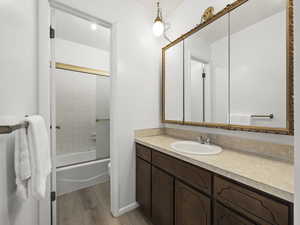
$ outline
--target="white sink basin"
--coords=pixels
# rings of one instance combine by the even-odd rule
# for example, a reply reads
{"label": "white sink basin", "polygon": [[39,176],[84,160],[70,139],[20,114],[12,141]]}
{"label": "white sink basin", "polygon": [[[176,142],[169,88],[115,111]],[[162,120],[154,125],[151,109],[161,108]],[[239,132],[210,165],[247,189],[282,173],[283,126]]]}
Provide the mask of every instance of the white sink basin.
{"label": "white sink basin", "polygon": [[180,141],[172,144],[171,145],[172,148],[178,152],[190,154],[199,155],[208,155],[219,154],[221,151],[222,153],[222,148],[218,146],[214,145],[206,144],[202,144],[197,142],[189,141]]}

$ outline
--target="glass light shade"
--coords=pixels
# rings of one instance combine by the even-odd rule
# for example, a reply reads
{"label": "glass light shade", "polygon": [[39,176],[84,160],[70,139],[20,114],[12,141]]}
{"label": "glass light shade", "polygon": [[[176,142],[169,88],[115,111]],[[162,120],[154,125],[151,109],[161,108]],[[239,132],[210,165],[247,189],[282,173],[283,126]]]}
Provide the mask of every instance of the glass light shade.
{"label": "glass light shade", "polygon": [[164,25],[161,21],[157,20],[159,21],[155,21],[153,25],[153,29],[152,27],[154,35],[157,36],[157,37],[162,35],[164,31]]}
{"label": "glass light shade", "polygon": [[95,31],[96,29],[97,31],[97,27],[98,28],[96,23],[92,23],[90,26],[91,30]]}

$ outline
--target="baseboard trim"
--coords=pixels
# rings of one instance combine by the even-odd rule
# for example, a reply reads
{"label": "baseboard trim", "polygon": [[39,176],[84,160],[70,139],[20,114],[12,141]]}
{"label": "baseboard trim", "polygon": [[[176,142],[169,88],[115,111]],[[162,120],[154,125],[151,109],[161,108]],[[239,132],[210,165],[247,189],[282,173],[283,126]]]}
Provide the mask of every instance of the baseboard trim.
{"label": "baseboard trim", "polygon": [[136,202],[134,202],[126,206],[119,209],[118,217],[119,216],[120,216],[135,209],[139,207],[139,204]]}

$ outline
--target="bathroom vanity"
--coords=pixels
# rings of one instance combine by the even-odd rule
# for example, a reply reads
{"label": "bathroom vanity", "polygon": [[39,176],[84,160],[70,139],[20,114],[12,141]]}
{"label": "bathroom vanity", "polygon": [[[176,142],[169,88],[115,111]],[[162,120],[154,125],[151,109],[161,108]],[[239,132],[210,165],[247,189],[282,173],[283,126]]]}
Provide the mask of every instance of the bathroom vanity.
{"label": "bathroom vanity", "polygon": [[[254,0],[237,0],[207,20],[162,48],[162,123],[181,125],[286,135],[294,135],[293,95],[293,0],[266,1]],[[283,145],[273,148],[274,144],[241,140],[235,137],[224,137],[214,140],[213,144],[218,144],[225,149],[217,155],[200,155],[179,153],[174,146],[175,141],[195,140],[198,136],[190,137],[191,129],[177,140],[179,130],[177,130],[171,135],[154,135],[144,138],[136,138],[136,198],[144,214],[156,225],[293,225],[293,199],[294,187],[293,164],[284,160],[292,158],[294,153]],[[279,154],[282,161],[273,158],[274,154]],[[247,149],[243,153],[240,149]]]}
{"label": "bathroom vanity", "polygon": [[[270,177],[266,178],[266,183],[262,183],[258,182],[259,176],[251,178],[247,173],[228,171],[221,169],[221,163],[230,164],[230,162],[225,160],[226,157],[234,161],[240,160],[241,163],[248,160],[253,161],[253,168],[252,175],[259,172],[259,168],[256,160],[260,160],[258,157],[254,159],[251,155],[247,156],[246,154],[236,153],[236,155],[226,150],[218,156],[208,156],[194,157],[191,155],[180,154],[162,146],[170,146],[171,137],[162,136],[148,138],[148,141],[137,139],[136,148],[136,197],[142,211],[155,225],[184,225],[188,224],[195,225],[293,225],[293,208],[292,197],[280,189],[274,184],[266,185],[267,181]],[[274,174],[274,180],[283,179],[282,174]],[[265,159],[261,158],[261,169],[272,165],[263,164]],[[162,144],[157,145],[152,141],[156,139]],[[272,172],[267,173],[271,176]],[[240,173],[239,177],[236,173]]]}

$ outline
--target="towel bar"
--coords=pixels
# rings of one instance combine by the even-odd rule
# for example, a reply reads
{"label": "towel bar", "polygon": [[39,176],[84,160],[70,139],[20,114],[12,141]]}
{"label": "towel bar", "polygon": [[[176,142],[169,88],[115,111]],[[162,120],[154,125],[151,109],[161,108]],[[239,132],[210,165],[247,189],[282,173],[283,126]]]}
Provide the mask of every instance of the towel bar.
{"label": "towel bar", "polygon": [[268,118],[273,119],[274,118],[274,114],[269,114],[267,115],[251,115],[252,118]]}
{"label": "towel bar", "polygon": [[16,125],[4,126],[0,126],[0,134],[7,134],[11,133],[16,130],[23,128],[26,128],[27,129],[29,125],[29,123],[28,122],[24,122]]}

